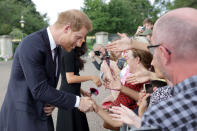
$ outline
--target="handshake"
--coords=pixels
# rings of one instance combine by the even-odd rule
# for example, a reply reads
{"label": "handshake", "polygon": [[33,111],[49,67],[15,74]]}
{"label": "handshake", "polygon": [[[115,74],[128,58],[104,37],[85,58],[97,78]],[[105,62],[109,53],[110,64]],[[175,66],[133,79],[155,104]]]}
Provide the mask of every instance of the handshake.
{"label": "handshake", "polygon": [[82,112],[90,112],[95,111],[93,112],[98,112],[98,106],[94,100],[90,97],[81,97],[80,99],[80,103],[78,107],[78,109]]}
{"label": "handshake", "polygon": [[[80,111],[85,112],[91,112],[93,111],[98,112],[98,106],[94,100],[90,97],[89,96],[87,97],[82,97],[80,98],[80,102],[78,108]],[[46,114],[46,116],[50,116],[54,110],[55,108],[55,106],[50,104],[46,104],[43,109]],[[98,95],[98,90],[97,90],[94,88],[90,88],[91,94]]]}

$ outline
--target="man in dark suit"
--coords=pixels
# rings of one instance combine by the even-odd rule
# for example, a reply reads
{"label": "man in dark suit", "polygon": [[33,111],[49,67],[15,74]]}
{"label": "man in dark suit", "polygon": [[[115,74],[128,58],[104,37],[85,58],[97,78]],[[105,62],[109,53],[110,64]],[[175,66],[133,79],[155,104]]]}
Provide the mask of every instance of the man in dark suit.
{"label": "man in dark suit", "polygon": [[94,102],[88,97],[81,97],[70,94],[61,91],[55,90],[58,82],[60,66],[60,46],[66,50],[66,51],[70,51],[77,46],[81,46],[84,39],[88,32],[92,27],[90,19],[82,12],[78,10],[70,10],[65,12],[60,13],[59,17],[55,24],[47,28],[31,34],[25,38],[19,45],[16,51],[13,62],[10,80],[5,98],[1,109],[0,116],[0,131],[53,131],[54,129],[51,114],[55,105],[59,108],[67,109],[71,109],[75,107],[84,112],[89,111],[93,111]]}

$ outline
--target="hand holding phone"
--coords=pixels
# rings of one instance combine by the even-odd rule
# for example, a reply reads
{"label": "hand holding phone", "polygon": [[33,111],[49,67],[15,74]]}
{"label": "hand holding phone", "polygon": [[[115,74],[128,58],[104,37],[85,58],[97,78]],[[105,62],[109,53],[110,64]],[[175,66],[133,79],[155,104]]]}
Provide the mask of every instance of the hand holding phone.
{"label": "hand holding phone", "polygon": [[106,60],[106,62],[108,65],[109,67],[110,65],[110,57],[108,56],[106,56],[105,55],[104,60]]}
{"label": "hand holding phone", "polygon": [[100,51],[94,51],[94,53],[96,56],[100,56]]}
{"label": "hand holding phone", "polygon": [[145,89],[146,93],[153,93],[153,87],[151,83],[146,83],[145,85]]}

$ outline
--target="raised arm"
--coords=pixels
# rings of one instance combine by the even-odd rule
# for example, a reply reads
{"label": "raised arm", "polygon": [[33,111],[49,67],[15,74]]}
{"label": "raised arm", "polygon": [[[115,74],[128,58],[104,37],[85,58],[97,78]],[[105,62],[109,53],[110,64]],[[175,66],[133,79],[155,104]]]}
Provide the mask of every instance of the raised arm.
{"label": "raised arm", "polygon": [[91,80],[92,81],[96,84],[96,86],[100,87],[102,84],[99,78],[100,77],[94,76],[82,76],[74,75],[74,72],[66,72],[66,77],[68,84],[75,83],[79,83]]}
{"label": "raised arm", "polygon": [[121,51],[128,50],[134,48],[148,51],[147,44],[148,43],[137,42],[139,41],[133,40],[132,40],[128,37],[123,37],[119,40],[117,40],[107,45],[106,44],[106,49],[110,51]]}

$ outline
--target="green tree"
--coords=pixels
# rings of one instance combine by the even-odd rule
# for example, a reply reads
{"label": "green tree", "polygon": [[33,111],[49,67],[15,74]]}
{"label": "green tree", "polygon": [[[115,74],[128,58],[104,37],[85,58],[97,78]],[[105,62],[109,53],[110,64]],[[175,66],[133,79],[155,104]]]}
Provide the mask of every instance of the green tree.
{"label": "green tree", "polygon": [[1,24],[0,29],[0,35],[8,35],[11,31],[12,29],[10,25],[8,24]]}
{"label": "green tree", "polygon": [[34,6],[36,5],[31,1],[33,0],[14,0],[19,3],[20,3],[25,6],[31,6],[29,5]]}
{"label": "green tree", "polygon": [[110,22],[112,27],[110,33],[120,32],[124,32],[129,34],[133,34],[136,30],[139,25],[141,25],[143,20],[148,17],[151,17],[152,14],[149,12],[151,12],[153,8],[150,4],[148,0],[111,0],[109,4],[109,9],[111,21]]}
{"label": "green tree", "polygon": [[11,35],[13,39],[22,39],[22,31],[20,29],[16,28],[15,27],[12,31],[11,33],[10,31],[10,37]]}
{"label": "green tree", "polygon": [[9,30],[8,28],[12,28],[14,21],[18,20],[16,19],[17,17],[15,13],[18,12],[20,11],[18,10],[22,7],[18,5],[14,5],[14,2],[11,0],[1,0],[0,3],[0,20],[1,34],[0,32],[1,36],[3,34],[9,34],[11,30],[11,29]]}
{"label": "green tree", "polygon": [[40,15],[40,13],[36,11],[35,7],[30,6],[26,6],[28,7],[24,9],[22,14],[24,15],[24,19],[25,23],[24,31],[26,34],[30,34],[31,33],[39,30],[43,28],[48,26],[48,19],[46,19],[46,14],[42,15]]}
{"label": "green tree", "polygon": [[178,8],[186,7],[197,8],[197,0],[172,0],[174,1],[170,0],[155,0],[154,5],[155,8],[160,9],[159,14],[161,15],[169,11],[170,10]]}
{"label": "green tree", "polygon": [[130,34],[134,34],[134,33],[139,25],[141,25],[144,18],[150,17],[154,19],[154,20],[158,18],[157,17],[158,10],[155,10],[148,0],[110,0],[110,2],[106,4],[104,0],[85,0],[84,3],[84,8],[81,9],[89,16],[93,23],[93,33],[100,31],[105,31],[111,33],[123,32],[126,33]]}
{"label": "green tree", "polygon": [[168,10],[168,6],[171,5],[172,1],[171,3],[171,0],[155,0],[153,6],[155,7],[153,8],[159,11],[157,12],[159,16],[160,16],[167,12]]}
{"label": "green tree", "polygon": [[171,9],[169,10],[183,7],[186,7],[197,8],[197,0],[174,0],[171,4],[167,5],[168,9]]}
{"label": "green tree", "polygon": [[109,29],[108,24],[109,26],[109,14],[107,10],[107,5],[101,0],[84,0],[84,5],[85,7],[81,9],[89,16],[89,17],[92,21],[93,27],[93,31],[91,33],[93,34],[100,31],[108,31]]}
{"label": "green tree", "polygon": [[[38,12],[36,10],[34,3],[30,0],[1,0],[0,3],[0,28],[4,24],[10,25],[6,27],[11,27],[12,31],[14,28],[21,28],[19,22],[22,14],[24,16],[25,24],[24,32],[27,34],[29,34],[47,26],[48,26],[48,21],[46,15],[47,14],[42,15]],[[11,31],[11,30],[8,32],[4,30],[0,32],[2,34],[9,34]]]}

